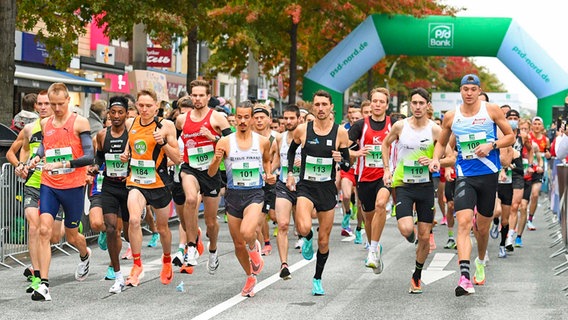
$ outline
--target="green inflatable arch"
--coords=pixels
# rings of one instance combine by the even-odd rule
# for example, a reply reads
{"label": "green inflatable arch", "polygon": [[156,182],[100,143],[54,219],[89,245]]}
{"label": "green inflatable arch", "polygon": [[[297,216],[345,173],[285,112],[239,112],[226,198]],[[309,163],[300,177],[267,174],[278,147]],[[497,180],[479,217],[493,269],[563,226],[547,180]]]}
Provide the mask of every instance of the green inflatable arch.
{"label": "green inflatable arch", "polygon": [[564,105],[564,99],[568,91],[568,74],[542,50],[538,44],[511,18],[458,17],[442,16],[428,16],[421,18],[400,15],[390,16],[389,15],[371,15],[311,69],[305,74],[303,84],[303,96],[310,100],[315,91],[323,89],[331,93],[337,114],[343,114],[343,92],[386,55],[437,56],[481,56],[496,57],[516,75],[538,98],[537,114],[548,124],[552,122],[552,105]]}

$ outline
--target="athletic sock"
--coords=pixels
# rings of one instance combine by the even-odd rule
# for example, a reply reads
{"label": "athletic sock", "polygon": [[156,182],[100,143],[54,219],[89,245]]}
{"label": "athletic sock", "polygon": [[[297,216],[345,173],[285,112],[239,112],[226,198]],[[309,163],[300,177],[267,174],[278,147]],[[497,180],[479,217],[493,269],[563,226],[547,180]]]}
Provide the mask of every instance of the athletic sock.
{"label": "athletic sock", "polygon": [[115,271],[115,278],[118,279],[123,279],[123,277],[121,271]]}
{"label": "athletic sock", "polygon": [[314,277],[314,279],[321,279],[323,271],[324,268],[329,254],[329,250],[328,252],[324,254],[319,251],[319,249],[318,248],[316,264],[316,269]]}
{"label": "athletic sock", "polygon": [[33,275],[34,277],[38,278],[42,277],[40,275],[40,271],[38,270],[34,270]]}
{"label": "athletic sock", "polygon": [[84,256],[80,256],[80,260],[82,261],[86,261],[89,257],[89,253],[87,252],[88,253]]}
{"label": "athletic sock", "polygon": [[139,252],[138,254],[134,254],[132,255],[133,257],[133,261],[134,265],[136,265],[140,267],[142,267],[141,256],[141,255]]}
{"label": "athletic sock", "polygon": [[162,259],[164,264],[167,263],[171,263],[171,254],[169,253],[164,253],[163,255],[163,259]]}
{"label": "athletic sock", "polygon": [[448,230],[448,237],[453,238],[454,236],[454,231],[452,230]]}
{"label": "athletic sock", "polygon": [[379,241],[377,241],[371,240],[370,251],[373,252],[378,252]]}
{"label": "athletic sock", "polygon": [[470,277],[470,260],[460,260],[459,263],[460,271],[461,275],[466,277],[469,281]]}
{"label": "athletic sock", "polygon": [[42,277],[41,282],[41,284],[43,284],[47,287],[49,287],[49,282],[47,278],[43,279]]}
{"label": "athletic sock", "polygon": [[498,225],[499,223],[499,218],[497,217],[495,218],[493,218],[493,224]]}
{"label": "athletic sock", "polygon": [[509,225],[508,224],[506,225],[502,225],[501,230],[501,237],[500,246],[505,246],[505,241],[507,237],[509,229]]}
{"label": "athletic sock", "polygon": [[266,239],[265,241],[264,239],[264,243],[265,247],[266,245],[270,245],[271,243],[270,244],[270,239]]}
{"label": "athletic sock", "polygon": [[529,215],[528,217],[528,221],[532,222],[533,220],[534,215]]}
{"label": "athletic sock", "polygon": [[421,274],[424,264],[425,263],[419,263],[417,260],[415,263],[415,270],[412,276],[415,283],[418,283],[421,278]]}
{"label": "athletic sock", "polygon": [[311,229],[309,233],[308,234],[308,235],[305,236],[305,239],[309,241],[312,239],[313,235],[313,231]]}
{"label": "athletic sock", "polygon": [[363,229],[359,226],[357,226],[356,229],[356,231],[360,231]]}

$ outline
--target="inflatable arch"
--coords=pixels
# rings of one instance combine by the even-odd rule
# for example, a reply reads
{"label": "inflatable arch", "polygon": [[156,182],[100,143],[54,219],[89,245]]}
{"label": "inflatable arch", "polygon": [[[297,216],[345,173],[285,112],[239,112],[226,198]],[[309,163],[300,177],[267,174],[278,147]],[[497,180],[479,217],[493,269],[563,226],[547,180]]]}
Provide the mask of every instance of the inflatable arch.
{"label": "inflatable arch", "polygon": [[303,84],[303,96],[310,100],[315,91],[322,89],[329,91],[332,95],[336,113],[341,114],[343,109],[343,92],[386,55],[435,56],[481,56],[496,57],[516,75],[538,98],[537,114],[543,118],[546,125],[552,122],[552,105],[564,105],[564,99],[568,91],[568,74],[540,48],[538,44],[511,18],[458,17],[442,16],[427,16],[420,18],[402,15],[389,16],[376,14],[369,17],[363,22],[310,70],[305,74]]}

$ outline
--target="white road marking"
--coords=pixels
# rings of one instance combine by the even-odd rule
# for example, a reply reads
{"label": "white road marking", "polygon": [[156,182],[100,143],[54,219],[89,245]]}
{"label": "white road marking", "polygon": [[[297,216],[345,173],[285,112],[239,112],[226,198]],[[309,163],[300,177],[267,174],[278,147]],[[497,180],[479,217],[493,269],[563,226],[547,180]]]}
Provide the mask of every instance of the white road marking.
{"label": "white road marking", "polygon": [[423,270],[421,280],[425,284],[430,284],[444,278],[452,274],[456,271],[448,271],[444,269],[454,257],[457,254],[451,253],[436,253],[433,259],[426,270]]}

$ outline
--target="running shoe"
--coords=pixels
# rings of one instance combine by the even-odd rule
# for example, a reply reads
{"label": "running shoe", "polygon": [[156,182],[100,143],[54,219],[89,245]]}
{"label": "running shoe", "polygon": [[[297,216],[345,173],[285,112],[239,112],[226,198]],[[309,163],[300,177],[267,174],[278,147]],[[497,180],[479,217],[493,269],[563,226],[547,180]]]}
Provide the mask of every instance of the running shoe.
{"label": "running shoe", "polygon": [[39,285],[38,289],[33,291],[31,298],[34,301],[51,301],[52,299],[50,293],[49,287],[48,287],[43,283]]}
{"label": "running shoe", "polygon": [[317,296],[321,296],[325,295],[325,293],[321,283],[321,279],[316,279],[314,278],[312,282],[312,295]]}
{"label": "running shoe", "polygon": [[195,266],[198,264],[197,260],[199,256],[199,254],[196,248],[196,247],[191,246],[187,246],[187,251],[184,257],[184,264],[190,266]]}
{"label": "running shoe", "polygon": [[514,242],[513,239],[513,234],[509,235],[508,235],[505,240],[505,247],[508,252],[513,252],[514,250],[514,245],[513,247]]}
{"label": "running shoe", "polygon": [[345,228],[342,228],[341,232],[341,236],[346,237],[348,237],[352,235],[352,229],[349,227]]}
{"label": "running shoe", "polygon": [[398,206],[394,205],[392,207],[391,213],[391,217],[396,217],[396,207]]}
{"label": "running shoe", "polygon": [[348,229],[349,227],[349,223],[350,215],[345,214],[343,215],[342,224],[342,229]]}
{"label": "running shoe", "polygon": [[23,274],[26,278],[28,282],[31,282],[33,277],[33,269],[31,265],[27,267],[24,270]]}
{"label": "running shoe", "polygon": [[271,254],[272,250],[272,248],[271,244],[267,244],[269,245],[265,245],[261,252],[261,253],[263,256],[267,256]]}
{"label": "running shoe", "polygon": [[261,254],[260,249],[260,244],[258,240],[256,240],[255,243],[255,248],[251,251],[248,252],[250,261],[251,269],[251,273],[254,275],[258,275],[262,270],[264,266],[264,261]]}
{"label": "running shoe", "polygon": [[192,274],[194,270],[194,268],[193,266],[189,266],[183,265],[180,269],[180,273],[185,274]]}
{"label": "running shoe", "polygon": [[299,238],[295,244],[295,249],[301,249],[303,245],[304,239],[305,238]]}
{"label": "running shoe", "polygon": [[490,234],[491,238],[496,239],[498,238],[499,234],[499,225],[493,223],[490,230]]}
{"label": "running shoe", "polygon": [[228,223],[228,216],[226,212],[225,212],[223,216],[223,219],[224,223]]}
{"label": "running shoe", "polygon": [[350,219],[353,220],[357,220],[357,216],[358,212],[357,205],[356,205],[352,203],[351,202],[350,207],[351,212]]}
{"label": "running shoe", "polygon": [[100,232],[98,236],[97,242],[99,247],[101,250],[106,251],[108,247],[107,242],[107,236],[106,232]]}
{"label": "running shoe", "polygon": [[536,228],[532,221],[528,220],[527,221],[527,229],[531,231],[537,230],[536,229]]}
{"label": "running shoe", "polygon": [[140,284],[140,280],[144,277],[144,274],[143,267],[135,264],[132,268],[130,274],[127,278],[125,284],[125,285],[135,287],[139,285]]}
{"label": "running shoe", "polygon": [[126,251],[121,257],[121,259],[126,260],[131,260],[133,259],[132,252],[130,247],[128,247]]}
{"label": "running shoe", "polygon": [[160,273],[160,280],[162,284],[166,285],[170,284],[173,279],[173,273],[171,261],[167,263],[163,263],[162,269]]}
{"label": "running shoe", "polygon": [[310,260],[313,258],[314,254],[313,246],[312,241],[313,243],[313,238],[309,240],[304,238],[304,240],[302,246],[302,255],[306,260]]}
{"label": "running shoe", "polygon": [[441,221],[440,224],[443,225],[447,225],[447,218],[444,216]]}
{"label": "running shoe", "polygon": [[257,282],[256,276],[252,274],[249,276],[248,276],[244,286],[241,292],[241,296],[246,297],[253,297],[255,293],[254,292],[254,288]]}
{"label": "running shoe", "polygon": [[112,266],[108,266],[107,269],[106,275],[105,276],[105,280],[115,280],[116,278],[115,271],[114,273],[114,268]]}
{"label": "running shoe", "polygon": [[278,225],[274,226],[273,233],[273,237],[277,237],[278,233],[278,226],[276,226]]}
{"label": "running shoe", "polygon": [[475,290],[471,281],[464,276],[462,275],[455,290],[455,295],[459,297],[460,296],[467,295],[475,293]]}
{"label": "running shoe", "polygon": [[379,263],[379,261],[378,252],[373,252],[369,251],[365,262],[365,266],[368,268],[376,269],[378,267]]}
{"label": "running shoe", "polygon": [[178,250],[175,254],[172,260],[172,264],[178,267],[182,267],[183,266],[184,256],[184,250]]}
{"label": "running shoe", "polygon": [[499,246],[499,250],[498,255],[499,258],[507,258],[507,253],[505,247],[506,246]]}
{"label": "running shoe", "polygon": [[113,285],[110,287],[109,292],[110,293],[116,294],[120,293],[124,289],[125,285],[124,279],[116,279]]}
{"label": "running shoe", "polygon": [[90,248],[88,246],[87,249],[87,253],[88,255],[85,261],[80,261],[78,265],[76,270],[75,275],[76,280],[81,281],[85,280],[87,277],[89,273],[89,269],[91,254],[92,253]]}
{"label": "running shoe", "polygon": [[26,289],[26,293],[33,293],[36,289],[37,291],[41,283],[41,278],[32,276],[32,278],[31,282]]}
{"label": "running shoe", "polygon": [[437,248],[436,245],[433,233],[430,233],[429,240],[429,254]]}
{"label": "running shoe", "polygon": [[280,272],[280,278],[284,280],[290,280],[292,278],[288,267],[285,263],[284,265],[282,265]]}
{"label": "running shoe", "polygon": [[485,276],[485,263],[482,261],[477,257],[475,260],[476,270],[473,279],[473,283],[476,285],[484,285],[486,281]]}
{"label": "running shoe", "polygon": [[150,247],[156,247],[159,239],[160,239],[159,233],[153,233],[151,238],[147,246]]}
{"label": "running shoe", "polygon": [[454,238],[449,238],[445,246],[443,247],[446,249],[456,249],[457,247],[456,243]]}
{"label": "running shoe", "polygon": [[355,244],[362,244],[362,232],[360,230],[356,230],[355,233],[354,245]]}
{"label": "running shoe", "polygon": [[515,245],[514,245],[515,247],[522,248],[523,246],[522,238],[521,237],[517,237],[515,240]]}
{"label": "running shoe", "polygon": [[[216,251],[212,253],[210,251],[209,256],[209,257],[207,261],[207,269],[210,275],[211,273],[211,275],[215,274],[217,269],[219,265],[219,261],[217,251]],[[209,247],[210,243],[209,245],[208,243],[208,249]]]}
{"label": "running shoe", "polygon": [[421,282],[419,279],[418,282],[415,282],[414,278],[411,278],[409,292],[411,294],[420,294],[424,291],[422,291]]}
{"label": "running shoe", "polygon": [[198,238],[196,246],[199,256],[203,255],[204,249],[204,245],[202,239],[202,232],[200,227],[198,227]]}

